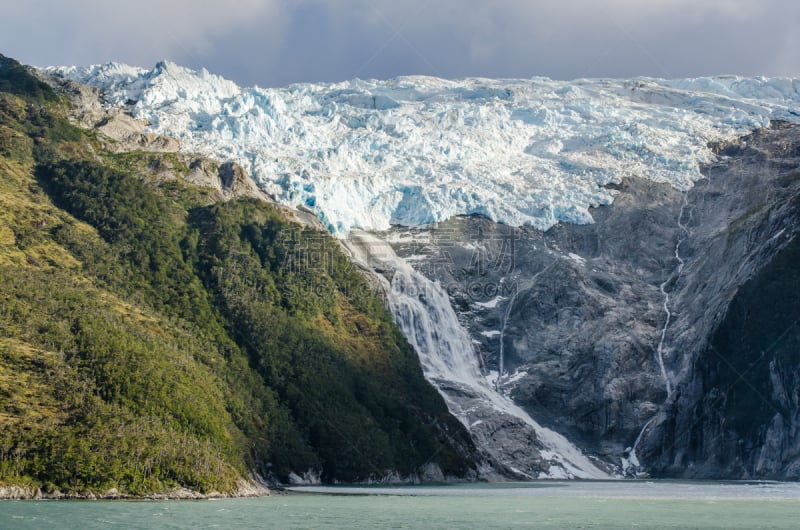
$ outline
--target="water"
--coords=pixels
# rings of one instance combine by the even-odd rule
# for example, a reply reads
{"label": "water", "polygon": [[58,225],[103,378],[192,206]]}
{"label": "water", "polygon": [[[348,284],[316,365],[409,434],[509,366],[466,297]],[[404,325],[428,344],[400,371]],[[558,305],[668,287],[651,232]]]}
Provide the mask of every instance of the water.
{"label": "water", "polygon": [[505,340],[505,334],[508,322],[510,319],[514,304],[519,291],[516,285],[515,286],[514,291],[509,301],[505,311],[499,338],[499,371],[497,383],[498,386],[504,375]]}
{"label": "water", "polygon": [[[608,474],[601,470],[563,435],[542,426],[489,383],[482,373],[479,359],[468,333],[461,325],[446,293],[439,284],[431,281],[398,256],[387,242],[369,233],[354,230],[345,244],[353,259],[376,270],[392,271],[391,281],[380,276],[395,321],[417,353],[426,378],[437,388],[445,400],[451,413],[462,422],[470,432],[476,445],[518,476],[528,478],[609,478]],[[517,431],[519,439],[510,447],[497,447],[493,432],[501,429]],[[548,470],[542,472],[540,462],[530,462],[531,446],[535,443],[543,460],[551,463]]]}
{"label": "water", "polygon": [[683,192],[683,202],[679,212],[677,221],[679,232],[679,236],[674,251],[674,256],[678,264],[676,271],[660,284],[660,291],[664,299],[663,306],[666,316],[660,339],[656,351],[656,355],[663,380],[664,379],[668,400],[672,395],[673,391],[671,381],[666,369],[664,359],[664,347],[673,314],[670,308],[670,293],[667,292],[666,287],[675,277],[675,283],[680,279],[685,265],[685,261],[681,256],[680,250],[689,235],[689,229],[683,223],[682,219],[688,204],[688,192]]}
{"label": "water", "polygon": [[424,528],[428,529],[511,528],[748,528],[797,528],[800,517],[800,484],[764,483],[693,483],[620,481],[616,482],[567,482],[391,488],[303,488],[303,493],[292,493],[265,498],[200,501],[0,501],[0,528],[19,529],[62,528],[66,529],[149,528],[187,529],[201,528],[352,529]]}

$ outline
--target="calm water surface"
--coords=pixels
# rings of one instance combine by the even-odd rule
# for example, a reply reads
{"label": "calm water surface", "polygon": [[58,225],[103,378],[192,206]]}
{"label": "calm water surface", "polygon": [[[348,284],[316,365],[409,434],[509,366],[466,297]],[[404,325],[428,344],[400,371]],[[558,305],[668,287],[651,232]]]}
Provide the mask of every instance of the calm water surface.
{"label": "calm water surface", "polygon": [[759,528],[800,528],[800,483],[715,483],[627,482],[555,482],[527,484],[464,485],[431,487],[377,488],[299,488],[289,493],[266,498],[205,501],[0,501],[0,528],[27,529],[54,528],[96,529],[103,528],[159,528],[178,529],[211,528],[341,529],[436,528]]}

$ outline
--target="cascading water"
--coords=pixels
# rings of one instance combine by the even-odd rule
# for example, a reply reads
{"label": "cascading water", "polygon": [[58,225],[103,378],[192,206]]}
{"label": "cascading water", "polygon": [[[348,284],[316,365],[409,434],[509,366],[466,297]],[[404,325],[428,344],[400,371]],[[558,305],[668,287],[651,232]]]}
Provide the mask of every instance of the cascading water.
{"label": "cascading water", "polygon": [[611,478],[608,474],[598,468],[570,442],[561,435],[538,424],[525,411],[497,392],[483,376],[479,359],[467,332],[460,324],[447,295],[440,285],[431,281],[397,256],[388,243],[369,233],[353,231],[343,244],[354,260],[376,272],[388,297],[390,309],[396,322],[418,355],[426,377],[442,394],[451,411],[469,430],[477,445],[501,472],[527,478]]}
{"label": "cascading water", "polygon": [[513,293],[508,303],[504,316],[500,333],[499,360],[499,371],[497,385],[498,386],[504,375],[505,367],[505,333],[508,322],[510,318],[515,301],[518,294],[518,287],[515,285]]}
{"label": "cascading water", "polygon": [[389,305],[394,318],[418,353],[428,378],[433,380],[463,383],[468,385],[480,379],[480,367],[469,338],[456,320],[448,313],[449,303],[446,294],[440,286],[417,273],[405,262],[398,258],[393,262],[394,272],[390,288]]}
{"label": "cascading water", "polygon": [[666,369],[664,361],[664,345],[673,315],[669,305],[670,303],[670,293],[666,290],[667,286],[673,279],[677,282],[681,277],[685,263],[680,254],[680,249],[685,240],[688,235],[688,228],[684,225],[682,220],[685,210],[688,205],[688,196],[685,192],[683,195],[683,202],[679,211],[677,223],[679,233],[674,252],[674,256],[678,264],[674,274],[667,278],[660,286],[660,290],[664,298],[663,306],[666,316],[660,339],[657,347],[656,354],[663,380],[664,379],[668,399],[672,394],[672,384]]}
{"label": "cascading water", "polygon": [[637,453],[638,447],[647,430],[655,420],[657,417],[653,417],[645,424],[639,433],[632,447],[628,449],[628,456],[622,459],[622,465],[623,473],[628,476],[639,477],[642,473],[642,466]]}
{"label": "cascading water", "polygon": [[[665,343],[673,315],[670,305],[671,297],[667,289],[668,284],[673,281],[677,282],[681,278],[685,265],[685,261],[681,255],[681,247],[689,235],[689,229],[682,221],[689,203],[688,198],[688,193],[684,193],[677,220],[678,236],[674,250],[674,257],[677,262],[677,266],[673,274],[660,284],[660,291],[663,297],[663,307],[666,315],[664,324],[656,350],[656,357],[662,377],[664,381],[668,399],[672,396],[673,390],[671,380],[666,369],[664,358],[664,349]],[[629,475],[639,475],[642,467],[636,451],[647,430],[655,420],[655,416],[644,425],[631,449],[628,457],[622,459],[623,472]],[[691,220],[692,213],[690,209],[689,214]]]}

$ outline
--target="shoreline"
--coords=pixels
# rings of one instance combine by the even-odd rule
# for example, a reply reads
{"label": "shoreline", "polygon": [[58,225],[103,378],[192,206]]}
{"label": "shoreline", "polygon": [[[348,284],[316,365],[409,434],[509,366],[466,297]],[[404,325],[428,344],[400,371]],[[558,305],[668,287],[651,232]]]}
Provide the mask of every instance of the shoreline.
{"label": "shoreline", "polygon": [[12,485],[0,485],[0,501],[27,500],[140,500],[144,501],[151,500],[155,501],[172,500],[203,500],[268,497],[277,491],[269,488],[266,483],[256,478],[252,478],[248,480],[240,479],[236,481],[236,489],[230,493],[223,493],[214,491],[207,493],[201,493],[181,486],[165,492],[138,495],[121,492],[114,487],[103,492],[87,491],[76,493],[64,493],[58,490],[46,492],[39,487]]}
{"label": "shoreline", "polygon": [[[467,487],[462,482],[429,484],[379,484],[279,485],[268,487],[265,482],[254,478],[249,480],[240,479],[232,493],[209,492],[203,493],[180,487],[164,492],[141,495],[122,493],[113,488],[103,492],[86,491],[77,493],[47,492],[31,486],[0,485],[0,500],[61,500],[65,501],[108,500],[144,501],[217,500],[244,498],[258,498],[286,494],[333,496],[445,497],[454,496],[504,496],[503,491],[515,490],[519,496],[563,498],[655,500],[698,500],[702,501],[729,500],[784,500],[796,502],[800,499],[800,482],[752,480],[697,481],[665,480],[637,480],[623,481],[568,480],[472,484]],[[691,486],[687,492],[677,495],[662,490],[677,485]],[[620,491],[607,491],[606,486],[613,483]],[[763,495],[754,495],[753,486],[762,489]],[[695,487],[699,487],[699,491],[691,492]],[[457,486],[450,489],[445,486]]]}

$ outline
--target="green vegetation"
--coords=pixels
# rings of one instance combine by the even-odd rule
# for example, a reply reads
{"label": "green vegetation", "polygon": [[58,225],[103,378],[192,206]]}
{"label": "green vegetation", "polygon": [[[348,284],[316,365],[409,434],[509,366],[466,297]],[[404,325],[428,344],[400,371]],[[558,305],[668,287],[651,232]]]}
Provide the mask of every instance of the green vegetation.
{"label": "green vegetation", "polygon": [[456,476],[467,472],[474,452],[464,428],[448,414],[442,399],[424,379],[417,358],[377,298],[328,236],[288,222],[276,208],[252,199],[213,204],[210,191],[180,181],[153,178],[147,167],[185,169],[175,155],[105,152],[92,136],[68,123],[65,102],[15,61],[0,56],[0,483],[37,485],[67,492],[118,490],[134,494],[164,491],[180,485],[203,492],[228,492],[251,470],[283,480],[290,472],[321,471],[324,480],[356,481],[395,471],[411,476],[431,461]]}
{"label": "green vegetation", "polygon": [[16,95],[21,97],[27,102],[42,104],[46,102],[57,102],[58,98],[54,92],[46,84],[30,74],[26,68],[15,60],[6,57],[0,54],[0,92]]}

